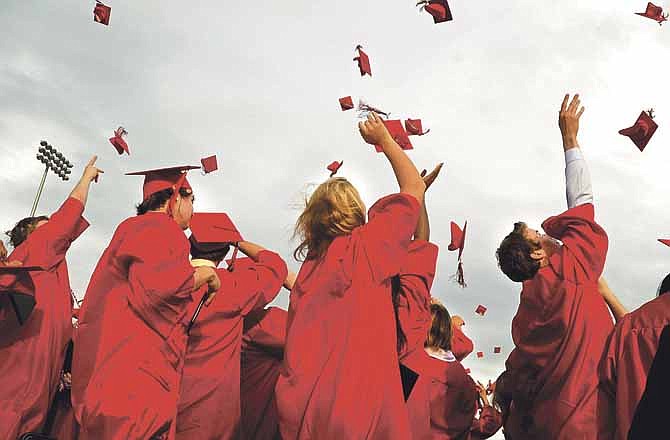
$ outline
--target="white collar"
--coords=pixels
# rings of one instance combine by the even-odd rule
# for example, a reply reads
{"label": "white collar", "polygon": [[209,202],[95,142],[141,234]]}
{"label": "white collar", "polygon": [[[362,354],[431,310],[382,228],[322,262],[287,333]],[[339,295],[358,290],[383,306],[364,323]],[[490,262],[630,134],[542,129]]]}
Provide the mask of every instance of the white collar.
{"label": "white collar", "polygon": [[454,362],[457,360],[453,353],[449,350],[437,349],[425,348],[426,353],[430,356],[436,359],[443,361],[450,362]]}

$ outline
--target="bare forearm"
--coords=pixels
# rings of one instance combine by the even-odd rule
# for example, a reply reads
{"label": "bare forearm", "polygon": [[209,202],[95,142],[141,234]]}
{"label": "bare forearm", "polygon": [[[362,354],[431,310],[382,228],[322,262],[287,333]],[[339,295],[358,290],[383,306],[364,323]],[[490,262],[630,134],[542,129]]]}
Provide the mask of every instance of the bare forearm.
{"label": "bare forearm", "polygon": [[381,145],[383,151],[390,163],[395,174],[401,192],[409,194],[413,196],[422,204],[426,186],[418,171],[413,163],[397,143],[389,135]]}
{"label": "bare forearm", "polygon": [[288,274],[283,284],[283,285],[286,289],[290,291],[292,290],[296,280],[297,276],[298,275],[294,272],[289,270]]}
{"label": "bare forearm", "polygon": [[81,201],[85,207],[87,200],[91,182],[89,179],[84,176],[79,181],[75,186],[71,192],[69,197],[71,197]]}
{"label": "bare forearm", "polygon": [[604,278],[601,278],[598,283],[598,289],[608,306],[612,314],[617,322],[626,315],[628,311],[619,300],[618,298],[610,288]]}
{"label": "bare forearm", "polygon": [[265,250],[265,248],[261,246],[251,242],[243,241],[238,243],[239,250],[247,256],[256,262],[258,261],[258,256],[261,251]]}
{"label": "bare forearm", "polygon": [[414,240],[419,240],[430,241],[430,229],[429,220],[425,203],[423,202],[421,211],[417,225],[414,235]]}

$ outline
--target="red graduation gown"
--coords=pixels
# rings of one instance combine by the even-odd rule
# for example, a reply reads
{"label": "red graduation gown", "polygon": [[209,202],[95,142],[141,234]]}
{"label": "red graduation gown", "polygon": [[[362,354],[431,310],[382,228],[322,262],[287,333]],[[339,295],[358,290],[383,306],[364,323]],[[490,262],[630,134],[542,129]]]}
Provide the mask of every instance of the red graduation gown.
{"label": "red graduation gown", "polygon": [[563,242],[561,249],[550,258],[549,265],[541,269],[532,280],[524,282],[519,308],[512,324],[512,335],[515,347],[505,363],[516,391],[505,430],[513,439],[594,439],[597,433],[596,413],[598,377],[597,367],[613,323],[606,305],[597,288],[597,281],[602,272],[606,257],[608,242],[606,233],[594,220],[593,204],[584,204],[571,209],[558,216],[550,218],[542,224],[547,233]]}
{"label": "red graduation gown", "polygon": [[[434,279],[438,252],[438,246],[422,240],[414,240],[410,244],[406,258],[401,268],[400,279],[400,293],[398,311],[398,318],[402,329],[406,337],[406,345],[399,357],[400,362],[421,375],[422,364],[428,356],[423,348],[431,325],[432,319],[430,308],[430,291]],[[413,440],[430,438],[430,417],[429,400],[426,393],[422,388],[423,382],[415,385],[406,404]]]}
{"label": "red graduation gown", "polygon": [[276,307],[271,307],[246,317],[244,324],[245,329],[242,345],[241,380],[241,414],[242,440],[279,440],[279,421],[274,391],[279,374],[279,369],[283,358],[286,336],[286,328],[288,313],[283,309]]}
{"label": "red graduation gown", "polygon": [[609,340],[607,349],[600,365],[599,439],[607,440],[614,439],[627,439],[633,417],[646,386],[648,373],[658,349],[661,333],[666,325],[670,324],[670,294],[665,294],[645,304],[635,311],[628,314],[618,322]]}
{"label": "red graduation gown", "polygon": [[474,349],[474,345],[471,339],[464,334],[460,326],[452,326],[452,338],[451,342],[452,348],[452,352],[459,362],[462,362]]}
{"label": "red graduation gown", "polygon": [[72,398],[76,418],[80,425],[80,439],[147,439],[174,429],[180,377],[186,343],[185,329],[182,320],[192,299],[194,271],[189,262],[189,243],[181,229],[174,220],[164,213],[151,212],[125,220],[119,225],[109,245],[103,254],[91,278],[81,310],[78,327],[75,331],[74,345]]}
{"label": "red graduation gown", "polygon": [[[177,425],[177,440],[223,440],[240,438],[240,358],[244,317],[254,310],[261,309],[275,298],[287,276],[287,266],[283,259],[274,252],[260,251],[257,264],[250,259],[237,260],[234,272],[223,269],[217,270],[222,284],[220,294],[209,307],[203,307],[189,335],[178,406]],[[199,301],[194,301],[187,315],[188,320],[192,315]]]}
{"label": "red graduation gown", "polygon": [[[3,307],[0,316],[0,423],[0,439],[13,439],[25,432],[41,430],[52,398],[57,389],[66,347],[71,337],[71,310],[72,304],[66,255],[71,244],[89,225],[82,216],[84,206],[81,201],[69,197],[46,223],[31,233],[26,240],[11,253],[8,259],[22,261],[24,266],[41,266],[46,270],[30,274],[34,283],[36,305],[27,321],[20,327],[12,309]],[[9,300],[4,294],[1,301]]]}
{"label": "red graduation gown", "polygon": [[391,277],[398,274],[419,216],[419,202],[408,194],[394,194],[381,199],[370,210],[368,223],[353,230],[352,234],[336,237],[321,260],[308,259],[303,263],[291,294],[285,356],[275,390],[283,440],[304,439],[407,439],[411,436],[403,397],[398,363],[394,309],[391,299]]}
{"label": "red graduation gown", "polygon": [[[421,358],[421,365],[417,382],[408,402],[408,407],[420,408],[418,402],[427,402],[430,431],[427,435],[422,431],[419,437],[413,437],[417,439],[466,440],[470,439],[470,431],[477,408],[476,398],[477,394],[474,382],[459,361],[453,357],[449,360],[437,359],[427,355]],[[425,409],[413,410],[418,414],[426,411]],[[417,416],[412,420],[418,420]]]}
{"label": "red graduation gown", "polygon": [[471,440],[481,440],[489,438],[498,432],[502,426],[502,414],[493,407],[489,405],[482,408],[479,417],[473,420],[471,428]]}

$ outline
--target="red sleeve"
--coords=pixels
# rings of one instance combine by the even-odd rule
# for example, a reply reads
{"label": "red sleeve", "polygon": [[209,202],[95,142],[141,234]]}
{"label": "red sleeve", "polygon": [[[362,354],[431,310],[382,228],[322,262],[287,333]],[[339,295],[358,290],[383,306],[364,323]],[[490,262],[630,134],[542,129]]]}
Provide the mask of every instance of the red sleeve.
{"label": "red sleeve", "polygon": [[460,327],[452,326],[452,331],[451,350],[454,355],[460,363],[474,350],[474,345],[471,339],[466,336],[463,332]]}
{"label": "red sleeve", "polygon": [[88,227],[89,223],[82,217],[84,206],[80,200],[69,197],[50,218],[48,222],[31,233],[27,240],[26,255],[21,259],[25,265],[35,265],[40,266],[47,270],[51,270],[63,260],[72,242],[78,238]]}
{"label": "red sleeve", "polygon": [[493,407],[491,406],[485,406],[481,411],[479,418],[474,418],[471,430],[473,440],[486,439],[498,432],[502,426],[502,414]]}
{"label": "red sleeve", "polygon": [[377,201],[370,209],[368,215],[368,223],[359,228],[360,233],[371,271],[376,282],[381,283],[391,277],[400,273],[402,263],[404,259],[419,217],[420,206],[418,201],[412,196],[404,193],[400,193],[387,196]]}
{"label": "red sleeve", "polygon": [[244,316],[256,309],[262,309],[275,298],[288,274],[288,270],[285,262],[278,254],[264,249],[258,255],[258,261],[254,263],[250,258],[237,260],[234,271],[229,275],[233,287],[222,286],[222,293],[225,297],[225,302],[227,306],[239,311]]}
{"label": "red sleeve", "polygon": [[426,241],[420,240],[414,240],[409,244],[408,249],[407,256],[400,270],[400,276],[401,286],[409,291],[418,293],[429,298],[436,271],[436,265],[439,248],[435,245]]}
{"label": "red sleeve", "polygon": [[[578,266],[574,268],[576,272],[574,276],[579,279],[583,276],[592,281],[597,281],[603,271],[608,247],[608,236],[601,226],[594,221],[594,206],[589,203],[572,208],[560,215],[546,219],[542,226],[549,235],[562,241],[564,246],[563,252],[575,259]],[[564,277],[571,278],[570,267],[566,265],[564,269]]]}
{"label": "red sleeve", "polygon": [[288,312],[278,307],[270,307],[269,309],[257,310],[246,316],[244,320],[244,345],[252,345],[266,349],[276,351],[284,351],[286,336],[286,328],[288,316]]}
{"label": "red sleeve", "polygon": [[616,405],[617,351],[617,347],[621,338],[622,326],[623,322],[619,322],[615,329],[610,335],[606,344],[605,349],[598,368],[599,379],[598,394],[597,416],[599,438],[607,439],[614,438],[617,422]]}
{"label": "red sleeve", "polygon": [[183,312],[182,307],[184,301],[190,298],[194,285],[194,269],[189,262],[189,242],[178,226],[163,222],[154,222],[142,225],[124,237],[116,253],[116,259],[121,271],[126,273],[131,291],[128,297],[128,303],[156,330],[162,334],[171,328],[157,328],[162,324],[168,325],[177,321],[179,315]]}

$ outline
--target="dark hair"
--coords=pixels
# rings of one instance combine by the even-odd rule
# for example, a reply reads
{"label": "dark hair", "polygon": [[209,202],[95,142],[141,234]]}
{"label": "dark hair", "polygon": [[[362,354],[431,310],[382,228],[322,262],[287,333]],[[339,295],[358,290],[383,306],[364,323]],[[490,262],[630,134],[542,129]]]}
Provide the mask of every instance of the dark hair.
{"label": "dark hair", "polygon": [[659,296],[664,294],[670,292],[670,274],[669,274],[665,276],[665,277],[662,281],[659,287],[657,295]]}
{"label": "dark hair", "polygon": [[540,268],[540,262],[531,258],[531,253],[541,248],[540,246],[529,241],[523,236],[523,232],[526,228],[525,224],[521,222],[516,222],[512,232],[504,238],[496,252],[496,256],[499,266],[503,273],[509,277],[512,281],[518,282],[522,282],[533,278]]}
{"label": "dark hair", "polygon": [[16,224],[11,231],[7,231],[6,234],[10,240],[10,244],[15,248],[22,244],[35,229],[37,225],[40,221],[48,221],[50,217],[44,216],[38,216],[34,217],[28,217],[23,219],[16,223]]}
{"label": "dark hair", "polygon": [[190,253],[193,259],[203,259],[217,263],[221,262],[229,252],[230,246],[229,244],[225,244],[218,246],[203,245],[198,243],[192,235],[189,237],[190,247]]}
{"label": "dark hair", "polygon": [[432,322],[425,345],[426,347],[433,348],[437,348],[445,350],[451,350],[451,342],[452,334],[451,317],[444,305],[437,303],[432,303],[430,307],[432,318]]}
{"label": "dark hair", "polygon": [[400,302],[399,300],[401,294],[400,277],[397,275],[391,278],[391,287],[392,301],[393,305],[396,324],[396,329],[397,339],[396,337],[397,352],[400,353],[403,351],[407,343],[406,335],[405,335],[400,322],[398,314],[398,310]]}
{"label": "dark hair", "polygon": [[[169,201],[173,194],[173,189],[166,189],[152,194],[145,200],[136,206],[137,215],[142,215],[150,211],[154,211],[159,209]],[[178,193],[183,197],[189,197],[192,193],[189,189],[181,188]]]}

